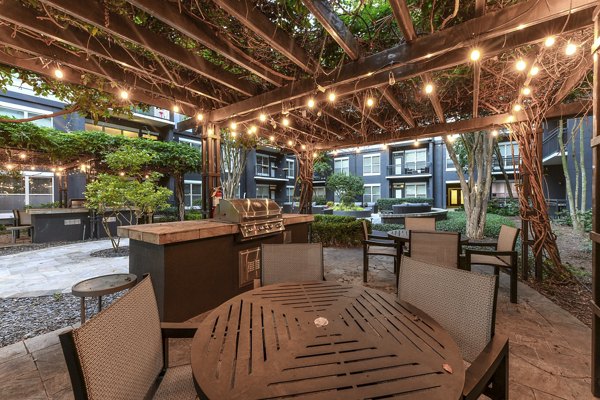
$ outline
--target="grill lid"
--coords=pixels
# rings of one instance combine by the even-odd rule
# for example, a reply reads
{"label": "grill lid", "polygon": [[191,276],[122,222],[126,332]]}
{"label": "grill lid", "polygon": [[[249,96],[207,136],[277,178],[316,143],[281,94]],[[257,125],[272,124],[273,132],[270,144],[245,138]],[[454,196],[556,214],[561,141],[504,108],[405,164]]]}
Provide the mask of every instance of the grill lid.
{"label": "grill lid", "polygon": [[238,223],[254,219],[272,219],[281,218],[281,209],[277,203],[270,199],[221,199],[219,203],[215,218],[221,220]]}

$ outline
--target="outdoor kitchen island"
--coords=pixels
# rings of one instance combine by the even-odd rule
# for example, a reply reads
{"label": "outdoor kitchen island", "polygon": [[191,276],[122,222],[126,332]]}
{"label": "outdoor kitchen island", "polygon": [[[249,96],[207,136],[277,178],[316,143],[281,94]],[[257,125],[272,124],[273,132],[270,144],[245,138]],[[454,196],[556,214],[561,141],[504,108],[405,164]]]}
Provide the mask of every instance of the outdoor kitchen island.
{"label": "outdoor kitchen island", "polygon": [[130,239],[129,271],[139,277],[146,273],[150,273],[155,289],[161,320],[171,322],[180,322],[216,307],[232,297],[253,288],[253,279],[260,277],[260,245],[264,243],[307,243],[309,238],[309,226],[313,219],[313,215],[282,214],[283,231],[243,238],[240,229],[243,225],[213,219],[119,227],[119,234]]}

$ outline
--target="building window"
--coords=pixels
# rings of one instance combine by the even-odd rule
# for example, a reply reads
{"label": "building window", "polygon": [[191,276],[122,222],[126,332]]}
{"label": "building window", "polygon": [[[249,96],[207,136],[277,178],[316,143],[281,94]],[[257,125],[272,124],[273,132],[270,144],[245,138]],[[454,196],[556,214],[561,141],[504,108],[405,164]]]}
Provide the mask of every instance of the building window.
{"label": "building window", "polygon": [[375,154],[373,155],[363,155],[363,175],[380,175],[380,154]]}
{"label": "building window", "polygon": [[[508,190],[506,186],[506,182],[502,181],[492,182],[491,187],[491,194],[493,198],[503,198],[501,199],[509,198],[509,194]],[[513,181],[509,181],[510,186],[513,194],[517,193],[516,185]]]}
{"label": "building window", "polygon": [[349,159],[348,157],[344,157],[342,158],[335,158],[334,161],[334,173],[337,174],[342,174],[349,175]]}
{"label": "building window", "polygon": [[52,203],[54,200],[54,178],[52,173],[46,173],[40,172],[28,171],[23,173],[21,177],[4,177],[0,178],[0,195],[4,209],[22,209],[26,206],[30,206],[34,207],[43,204]]}
{"label": "building window", "polygon": [[326,188],[324,187],[313,187],[313,201],[316,197],[320,197],[325,198],[326,196]]}
{"label": "building window", "polygon": [[[156,133],[145,130],[141,136],[139,131],[133,129],[135,128],[128,127],[124,127],[116,125],[98,123],[100,124],[96,125],[90,122],[86,122],[85,127],[85,131],[101,131],[109,135],[118,136],[123,136],[131,138],[137,138],[142,137],[151,140],[158,140],[158,133]],[[181,138],[180,141],[184,141]]]}
{"label": "building window", "polygon": [[286,189],[286,203],[290,203],[289,204],[293,203],[294,199],[294,186],[287,186]]}
{"label": "building window", "polygon": [[270,198],[269,187],[269,185],[265,185],[259,184],[257,185],[256,186],[256,198],[259,198],[266,199]]}
{"label": "building window", "polygon": [[455,171],[456,169],[456,168],[453,161],[450,156],[450,155],[447,151],[445,152],[446,156],[446,170],[451,171]]}
{"label": "building window", "polygon": [[256,175],[261,176],[269,176],[269,156],[264,155],[260,154],[256,154]]}
{"label": "building window", "polygon": [[405,183],[405,197],[408,198],[422,198],[427,197],[427,187],[426,183]]}
{"label": "building window", "polygon": [[411,150],[405,151],[405,174],[427,173],[427,149],[421,149],[417,150]]}
{"label": "building window", "polygon": [[287,170],[286,177],[289,179],[294,179],[295,177],[295,160],[291,159],[286,159],[286,166]]}
{"label": "building window", "polygon": [[380,199],[380,185],[378,184],[367,184],[369,185],[364,185],[364,189],[365,189],[363,197],[363,202],[366,203],[373,203]]}
{"label": "building window", "polygon": [[[16,119],[21,119],[35,117],[51,113],[50,111],[46,111],[33,109],[28,107],[22,107],[8,103],[0,102],[0,115],[4,115],[9,117],[13,117]],[[45,118],[32,121],[31,122],[36,125],[42,127],[46,127],[53,128],[53,118]]]}
{"label": "building window", "polygon": [[200,140],[196,140],[184,138],[179,138],[179,142],[182,144],[186,144],[193,148],[198,150],[200,153],[201,149],[201,142]]}
{"label": "building window", "polygon": [[202,190],[201,181],[189,180],[184,180],[184,188],[185,208],[200,208],[202,200]]}
{"label": "building window", "polygon": [[[506,169],[512,169],[514,165],[518,166],[519,162],[519,150],[517,142],[502,142],[498,144],[500,152],[503,162],[503,167]],[[494,167],[498,167],[498,161],[494,154],[493,159]]]}

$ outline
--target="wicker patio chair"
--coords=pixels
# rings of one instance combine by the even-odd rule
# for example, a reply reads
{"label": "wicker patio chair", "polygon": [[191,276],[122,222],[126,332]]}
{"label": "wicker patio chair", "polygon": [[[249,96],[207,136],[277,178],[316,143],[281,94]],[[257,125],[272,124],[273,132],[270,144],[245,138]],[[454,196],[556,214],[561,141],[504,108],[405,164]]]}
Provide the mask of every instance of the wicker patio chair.
{"label": "wicker patio chair", "polygon": [[499,275],[499,269],[503,269],[510,275],[510,301],[517,304],[517,284],[518,262],[518,254],[515,250],[516,243],[520,229],[503,225],[501,228],[497,243],[471,243],[468,245],[479,246],[492,246],[495,250],[484,250],[466,249],[466,266],[469,271],[472,265],[484,265],[493,266],[495,275]]}
{"label": "wicker patio chair", "polygon": [[460,233],[454,232],[426,231],[411,231],[409,233],[409,250],[407,255],[416,260],[427,262],[437,265],[442,266],[457,268],[459,267],[460,252]]}
{"label": "wicker patio chair", "polygon": [[455,340],[465,361],[471,364],[467,367],[462,399],[477,399],[482,393],[493,399],[508,399],[508,385],[509,349],[508,338],[495,334],[495,320],[498,285],[498,280],[496,276],[475,273],[458,269],[437,266],[407,257],[403,257],[400,268],[398,294],[400,300],[408,302],[426,313],[438,322]]}
{"label": "wicker patio chair", "polygon": [[147,277],[107,308],[78,328],[60,335],[60,340],[71,380],[75,400],[92,399],[196,399],[191,366],[185,365],[168,368],[168,338],[193,337],[197,329],[193,324],[165,323],[161,324],[151,278]]}
{"label": "wicker patio chair", "polygon": [[411,217],[406,217],[404,221],[404,228],[407,230],[431,231],[436,231],[436,222],[435,218],[425,217],[427,218]]}
{"label": "wicker patio chair", "polygon": [[366,221],[362,220],[364,237],[363,242],[363,281],[367,283],[367,276],[369,264],[369,256],[373,255],[388,256],[393,258],[393,263],[394,273],[397,274],[398,268],[398,259],[401,255],[401,249],[398,248],[399,245],[393,240],[387,239],[377,235],[368,234],[368,227]]}
{"label": "wicker patio chair", "polygon": [[[263,285],[294,281],[317,281],[324,280],[323,252],[321,243],[294,243],[292,244],[263,244],[261,247],[261,279],[260,283]],[[259,283],[255,281],[255,287]]]}

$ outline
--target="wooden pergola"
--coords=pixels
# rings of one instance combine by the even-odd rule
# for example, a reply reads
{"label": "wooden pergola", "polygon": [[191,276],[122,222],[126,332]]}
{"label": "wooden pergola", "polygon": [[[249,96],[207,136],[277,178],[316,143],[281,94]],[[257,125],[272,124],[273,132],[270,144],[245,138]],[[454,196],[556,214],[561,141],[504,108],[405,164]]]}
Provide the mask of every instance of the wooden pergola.
{"label": "wooden pergola", "polygon": [[[370,22],[385,41],[374,33],[358,35],[349,23],[355,15],[344,11],[343,5],[325,0],[298,0],[297,14],[287,12],[284,2],[237,0],[137,0],[113,1],[39,0],[35,1],[3,0],[0,4],[0,64],[56,79],[58,70],[62,81],[92,87],[132,101],[174,110],[192,117],[178,125],[178,130],[196,129],[203,139],[204,193],[207,200],[219,180],[220,130],[250,131],[298,155],[300,166],[311,164],[314,151],[484,130],[532,119],[529,110],[514,111],[512,106],[522,98],[518,88],[532,79],[512,69],[517,56],[534,63],[545,38],[554,35],[565,43],[574,40],[589,44],[568,75],[551,79],[552,103],[543,118],[583,115],[594,107],[594,166],[600,156],[598,125],[598,22],[597,0],[533,0],[512,2],[477,0],[437,2],[445,17],[440,21],[431,14],[431,30],[414,24],[414,4],[405,0],[389,0],[391,14]],[[600,291],[600,216],[595,212],[600,198],[600,176],[594,168],[594,223],[592,236],[594,252],[593,392],[600,396],[600,309],[596,304]],[[575,97],[571,94],[594,69],[594,84]],[[480,59],[471,59],[473,50],[480,50]]]}

